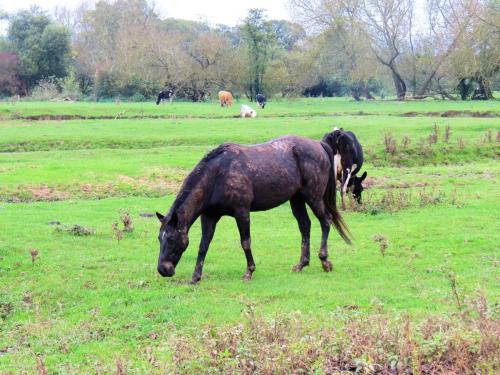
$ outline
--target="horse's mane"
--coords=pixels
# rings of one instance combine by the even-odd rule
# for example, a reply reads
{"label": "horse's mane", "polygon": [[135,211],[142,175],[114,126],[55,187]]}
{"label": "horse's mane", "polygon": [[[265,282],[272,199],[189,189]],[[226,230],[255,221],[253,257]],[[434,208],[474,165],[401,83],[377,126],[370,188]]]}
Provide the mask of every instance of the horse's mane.
{"label": "horse's mane", "polygon": [[227,151],[231,144],[223,144],[208,152],[200,161],[191,172],[185,179],[177,196],[170,210],[170,214],[171,213],[175,212],[185,201],[193,189],[198,183],[202,177],[208,163],[222,154]]}

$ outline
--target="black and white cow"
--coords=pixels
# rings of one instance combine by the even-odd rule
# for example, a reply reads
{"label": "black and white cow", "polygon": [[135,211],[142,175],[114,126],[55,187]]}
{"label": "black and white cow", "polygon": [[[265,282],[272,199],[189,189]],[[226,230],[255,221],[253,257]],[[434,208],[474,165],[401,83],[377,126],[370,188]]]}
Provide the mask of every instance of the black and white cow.
{"label": "black and white cow", "polygon": [[357,177],[357,174],[360,170],[364,161],[362,147],[354,134],[350,131],[345,131],[342,129],[335,128],[333,132],[326,135],[323,139],[332,149],[334,156],[334,169],[336,172],[336,178],[341,184],[340,190],[341,194],[342,208],[345,210],[344,196],[348,188],[352,187],[353,195],[357,202],[361,204],[361,194],[363,190],[362,182],[367,177],[367,172],[364,172],[361,177]]}
{"label": "black and white cow", "polygon": [[157,105],[159,105],[161,101],[166,100],[170,100],[174,98],[175,96],[174,91],[170,89],[166,89],[166,90],[161,91],[158,95],[156,102]]}
{"label": "black and white cow", "polygon": [[264,108],[266,104],[266,97],[262,94],[257,94],[256,96],[256,100],[260,108],[264,109]]}

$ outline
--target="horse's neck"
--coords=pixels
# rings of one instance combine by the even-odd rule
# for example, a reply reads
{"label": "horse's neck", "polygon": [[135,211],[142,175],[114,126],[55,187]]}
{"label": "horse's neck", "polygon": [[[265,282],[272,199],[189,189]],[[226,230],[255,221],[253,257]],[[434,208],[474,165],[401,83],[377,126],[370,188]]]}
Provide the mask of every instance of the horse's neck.
{"label": "horse's neck", "polygon": [[176,210],[178,216],[181,222],[185,224],[189,229],[196,220],[202,213],[204,204],[204,193],[202,189],[194,189],[190,191],[188,195]]}

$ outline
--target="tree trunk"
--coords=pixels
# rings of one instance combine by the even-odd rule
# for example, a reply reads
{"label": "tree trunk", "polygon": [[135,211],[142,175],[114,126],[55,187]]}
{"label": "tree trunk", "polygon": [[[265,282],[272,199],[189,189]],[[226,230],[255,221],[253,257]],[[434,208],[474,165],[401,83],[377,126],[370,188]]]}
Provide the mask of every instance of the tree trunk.
{"label": "tree trunk", "polygon": [[436,78],[437,83],[437,87],[438,91],[442,97],[443,101],[445,99],[453,100],[457,100],[458,99],[454,97],[447,92],[441,85],[438,78],[437,80]]}
{"label": "tree trunk", "polygon": [[363,88],[364,94],[367,100],[374,100],[375,98],[370,92],[368,85],[365,81],[363,84]]}
{"label": "tree trunk", "polygon": [[484,79],[481,74],[477,73],[476,72],[475,81],[476,81],[478,86],[475,90],[472,97],[472,100],[488,100],[493,98],[491,91],[491,89],[488,81]]}
{"label": "tree trunk", "polygon": [[404,100],[406,95],[406,85],[404,81],[400,75],[397,71],[395,67],[391,65],[390,67],[395,86],[397,96],[398,100]]}
{"label": "tree trunk", "polygon": [[420,96],[425,94],[433,78],[434,78],[437,71],[437,69],[436,69],[430,74],[429,74],[422,86],[418,92],[417,95],[421,95]]}
{"label": "tree trunk", "polygon": [[471,84],[470,81],[467,84],[468,77],[465,77],[460,80],[458,85],[457,87],[462,101],[463,100],[467,100],[468,96],[469,96]]}

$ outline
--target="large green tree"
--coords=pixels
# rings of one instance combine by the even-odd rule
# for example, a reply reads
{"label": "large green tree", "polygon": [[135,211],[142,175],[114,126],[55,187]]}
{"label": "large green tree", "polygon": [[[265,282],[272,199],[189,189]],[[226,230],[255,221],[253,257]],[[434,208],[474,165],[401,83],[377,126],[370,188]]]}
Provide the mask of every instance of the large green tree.
{"label": "large green tree", "polygon": [[276,37],[273,31],[271,23],[267,21],[263,9],[250,9],[247,17],[245,18],[243,26],[241,27],[242,39],[248,54],[248,71],[247,94],[253,100],[256,94],[263,92],[263,81],[265,73],[272,56],[272,49],[274,46]]}
{"label": "large green tree", "polygon": [[53,23],[48,16],[37,8],[33,8],[28,11],[21,11],[10,17],[7,35],[7,40],[9,49],[16,54],[21,66],[21,71],[20,78],[28,88],[32,88],[39,80],[50,77],[61,78],[66,77],[70,60],[70,34],[68,30],[62,26]]}

